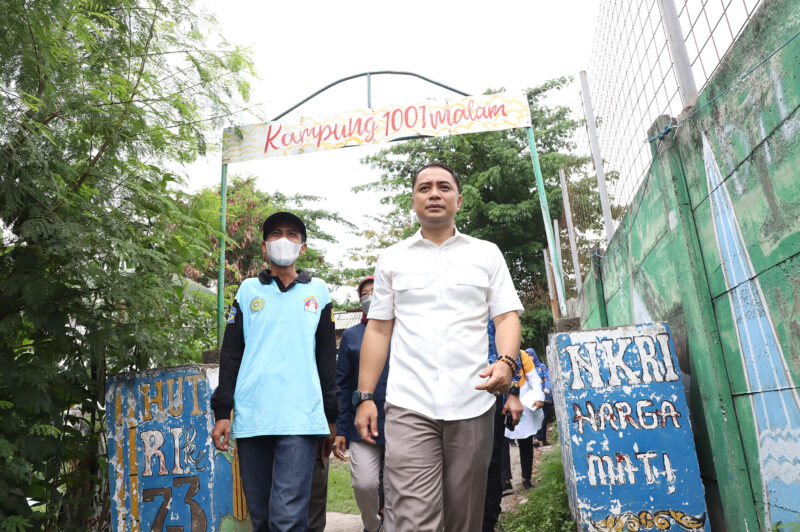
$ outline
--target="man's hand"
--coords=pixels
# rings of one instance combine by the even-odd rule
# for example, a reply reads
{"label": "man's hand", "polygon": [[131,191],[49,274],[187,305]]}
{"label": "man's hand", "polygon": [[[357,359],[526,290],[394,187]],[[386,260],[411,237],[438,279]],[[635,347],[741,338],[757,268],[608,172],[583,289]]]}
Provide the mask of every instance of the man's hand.
{"label": "man's hand", "polygon": [[346,448],[347,444],[346,437],[341,435],[337,435],[334,442],[333,452],[334,456],[343,461],[346,461]]}
{"label": "man's hand", "polygon": [[223,451],[228,451],[230,446],[231,424],[230,419],[220,419],[216,421],[211,437],[216,449]]}
{"label": "man's hand", "polygon": [[523,406],[518,396],[514,395],[508,395],[506,402],[502,411],[503,414],[510,412],[512,416],[512,421],[514,427],[519,423],[523,410]]}
{"label": "man's hand", "polygon": [[512,371],[509,365],[502,361],[498,361],[488,366],[478,376],[489,379],[483,383],[474,387],[478,390],[485,390],[490,393],[497,395],[508,392],[511,385]]}
{"label": "man's hand", "polygon": [[372,444],[376,443],[374,439],[379,436],[378,429],[378,412],[375,403],[371,400],[364,401],[358,406],[354,425],[357,429],[362,440]]}
{"label": "man's hand", "polygon": [[329,431],[329,435],[324,438],[322,450],[322,457],[327,458],[330,454],[334,447],[334,443],[336,436],[336,427],[335,423],[328,423]]}

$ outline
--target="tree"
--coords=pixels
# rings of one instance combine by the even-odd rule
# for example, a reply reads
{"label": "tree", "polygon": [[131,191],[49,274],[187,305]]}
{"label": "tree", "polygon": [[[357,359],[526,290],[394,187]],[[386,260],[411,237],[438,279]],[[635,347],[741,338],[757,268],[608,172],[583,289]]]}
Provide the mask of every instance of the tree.
{"label": "tree", "polygon": [[[342,269],[329,263],[316,245],[319,241],[335,243],[337,238],[322,229],[321,222],[334,222],[349,229],[355,229],[354,225],[335,213],[313,208],[312,204],[321,200],[318,196],[304,195],[286,196],[278,192],[271,194],[256,189],[254,178],[233,176],[227,190],[226,259],[225,285],[227,298],[232,298],[238,285],[243,279],[256,276],[265,266],[262,247],[262,224],[269,215],[282,210],[288,210],[298,215],[305,222],[309,236],[309,246],[306,252],[298,261],[298,267],[317,277],[321,278],[330,284],[343,284]],[[212,235],[207,252],[195,263],[185,267],[186,276],[207,286],[217,282],[219,245],[218,235]],[[217,187],[204,189],[193,197],[193,207],[209,225],[218,223],[219,215],[220,191]]]}
{"label": "tree", "polygon": [[[496,243],[505,257],[517,290],[521,294],[526,311],[523,315],[523,343],[543,349],[547,329],[551,322],[542,250],[547,244],[526,134],[522,129],[495,132],[415,140],[393,146],[361,161],[381,171],[381,180],[359,187],[355,190],[377,190],[387,193],[381,201],[394,207],[382,227],[374,231],[375,241],[361,255],[370,255],[378,248],[410,235],[418,226],[411,208],[411,180],[418,167],[433,161],[440,161],[454,169],[461,177],[463,202],[455,223],[464,233]],[[563,209],[558,173],[558,169],[568,165],[582,165],[587,161],[566,154],[574,148],[571,140],[579,122],[571,117],[569,108],[563,106],[549,107],[542,102],[548,92],[562,89],[570,80],[566,78],[558,78],[526,91],[531,110],[532,121],[551,217],[560,217]]]}
{"label": "tree", "polygon": [[[207,249],[208,234],[215,231],[194,214],[186,197],[174,188],[180,179],[167,165],[190,162],[206,149],[206,132],[231,114],[230,101],[234,96],[247,99],[251,62],[245,53],[216,38],[213,20],[195,14],[190,0],[37,0],[5,0],[0,21],[0,225],[2,232],[0,247],[0,413],[0,529],[85,529],[97,482],[108,475],[100,456],[105,381],[113,373],[196,359],[212,331],[203,295],[194,293],[182,276],[182,267]],[[28,497],[38,511],[30,510]]]}

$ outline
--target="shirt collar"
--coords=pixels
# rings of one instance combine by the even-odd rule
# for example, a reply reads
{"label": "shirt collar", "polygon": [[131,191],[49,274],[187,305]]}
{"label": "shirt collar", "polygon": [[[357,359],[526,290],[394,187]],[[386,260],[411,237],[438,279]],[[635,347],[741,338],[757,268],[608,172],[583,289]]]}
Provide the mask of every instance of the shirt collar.
{"label": "shirt collar", "polygon": [[[416,231],[416,233],[409,238],[411,246],[416,245],[427,242],[428,243],[432,243],[423,237],[421,233],[421,228]],[[459,231],[457,227],[453,227],[455,231],[453,236],[449,237],[446,241],[442,243],[442,247],[450,242],[459,240],[464,238],[464,234]]]}
{"label": "shirt collar", "polygon": [[291,288],[297,283],[305,284],[311,282],[311,276],[302,270],[297,270],[298,276],[292,283],[285,287],[279,277],[271,275],[271,269],[265,269],[260,272],[258,278],[261,283],[267,285],[271,284],[272,280],[274,279],[277,285],[282,292],[288,291]]}

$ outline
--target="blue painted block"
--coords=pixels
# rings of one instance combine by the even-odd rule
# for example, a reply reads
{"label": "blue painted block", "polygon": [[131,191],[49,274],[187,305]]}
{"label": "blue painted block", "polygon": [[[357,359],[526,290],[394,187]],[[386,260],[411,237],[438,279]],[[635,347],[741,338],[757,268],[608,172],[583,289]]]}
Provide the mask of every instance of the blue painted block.
{"label": "blue painted block", "polygon": [[106,389],[106,430],[108,449],[112,526],[115,531],[149,531],[153,530],[198,532],[251,530],[241,486],[235,450],[231,453],[216,452],[210,437],[215,422],[208,403],[218,380],[218,366],[192,365],[130,373],[122,373],[110,379]]}
{"label": "blue painted block", "polygon": [[658,323],[556,334],[552,337],[549,349],[550,368],[569,498],[573,515],[581,530],[590,531],[651,530],[706,531],[710,529],[685,395],[671,334],[666,323]]}

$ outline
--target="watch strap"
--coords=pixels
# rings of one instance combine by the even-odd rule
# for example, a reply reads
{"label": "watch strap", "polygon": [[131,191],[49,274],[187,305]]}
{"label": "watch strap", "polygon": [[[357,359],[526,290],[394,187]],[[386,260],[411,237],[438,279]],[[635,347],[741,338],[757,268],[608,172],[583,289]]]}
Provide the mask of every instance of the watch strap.
{"label": "watch strap", "polygon": [[374,393],[362,392],[356,390],[353,394],[352,401],[354,406],[358,406],[361,403],[368,400],[374,400]]}

